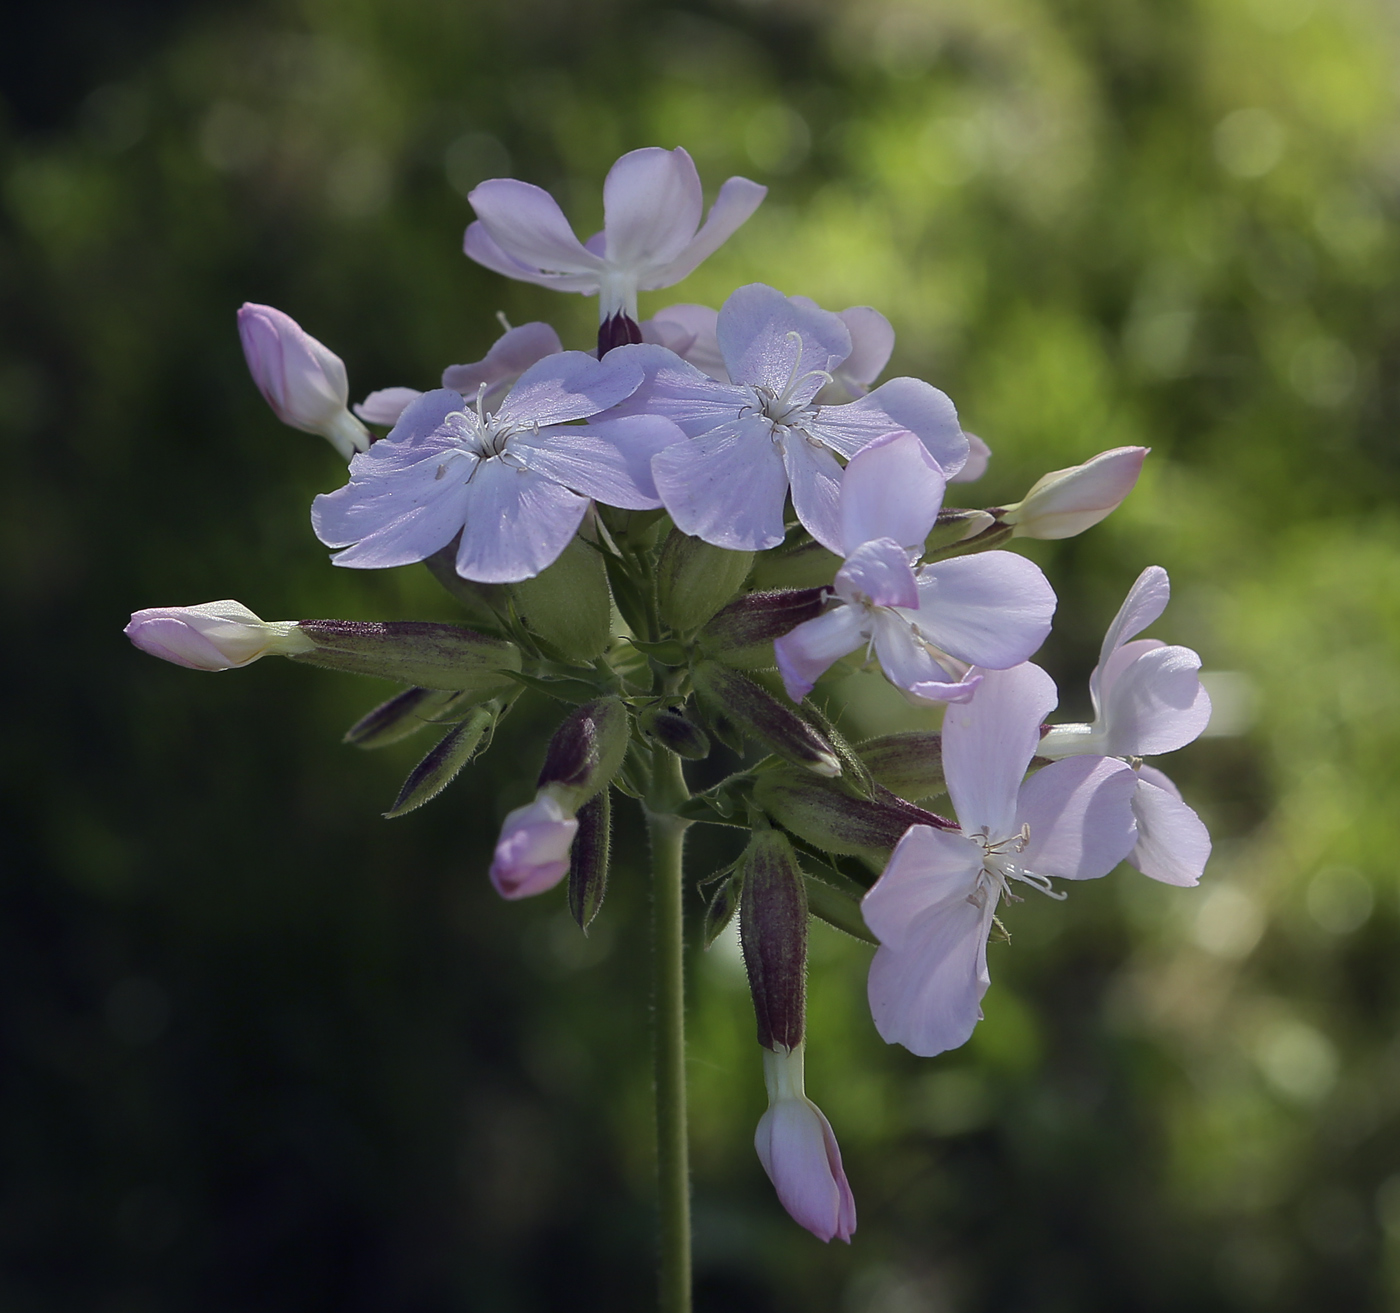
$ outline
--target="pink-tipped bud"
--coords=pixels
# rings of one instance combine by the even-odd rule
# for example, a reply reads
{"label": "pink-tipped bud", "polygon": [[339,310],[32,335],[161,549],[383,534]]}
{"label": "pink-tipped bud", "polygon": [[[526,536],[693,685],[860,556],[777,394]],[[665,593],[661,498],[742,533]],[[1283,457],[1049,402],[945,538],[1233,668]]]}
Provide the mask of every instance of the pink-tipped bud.
{"label": "pink-tipped bud", "polygon": [[1021,502],[1006,509],[1000,517],[1003,523],[1013,526],[1014,535],[1045,539],[1059,539],[1074,536],[1097,524],[1120,505],[1134,487],[1150,448],[1132,446],[1103,452],[1081,465],[1048,473],[1039,479]]}
{"label": "pink-tipped bud", "polygon": [[289,426],[325,437],[346,460],[370,447],[369,433],[348,409],[348,382],[343,362],[284,313],[272,307],[247,303],[238,311],[238,327],[247,363],[256,385],[278,418]]}
{"label": "pink-tipped bud", "polygon": [[315,644],[299,630],[296,621],[266,622],[236,600],[224,600],[190,607],[149,608],[134,613],[124,632],[134,645],[149,654],[191,669],[214,671],[243,667],[268,654],[291,656],[311,650]]}
{"label": "pink-tipped bud", "polygon": [[854,1200],[842,1166],[839,1147],[829,1123],[818,1107],[804,1094],[803,1045],[790,1049],[780,1048],[763,1052],[765,1082],[770,1105],[760,1120],[755,1135],[755,1148],[782,1204],[794,1220],[825,1242],[835,1237],[848,1242],[857,1227]]}
{"label": "pink-tipped bud", "polygon": [[575,817],[567,815],[557,799],[547,790],[542,790],[533,802],[510,812],[505,818],[490,869],[491,883],[503,898],[513,900],[540,894],[554,887],[569,870],[571,846],[580,825]]}

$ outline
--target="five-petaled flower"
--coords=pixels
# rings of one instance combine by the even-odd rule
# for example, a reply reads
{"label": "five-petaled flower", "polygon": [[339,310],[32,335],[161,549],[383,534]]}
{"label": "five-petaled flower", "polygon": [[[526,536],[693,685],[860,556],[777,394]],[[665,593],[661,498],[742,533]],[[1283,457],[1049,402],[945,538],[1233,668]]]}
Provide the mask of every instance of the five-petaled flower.
{"label": "five-petaled flower", "polygon": [[968,668],[1002,669],[1024,662],[1046,638],[1057,599],[1038,567],[1013,553],[991,551],[913,568],[940,510],[945,480],[935,461],[911,433],[895,433],[867,445],[845,468],[840,490],[839,525],[846,561],[835,576],[833,606],[822,615],[801,624],[775,642],[776,661],[789,697],[799,702],[834,661],[862,647],[873,651],[886,677],[915,701],[964,701],[973,696],[981,677]]}
{"label": "five-petaled flower", "polygon": [[943,771],[960,826],[955,832],[916,824],[905,834],[861,906],[867,924],[882,943],[871,965],[867,994],[878,1033],[920,1055],[930,1056],[965,1043],[981,1016],[980,1001],[990,982],[985,949],[999,900],[1019,882],[1049,894],[1051,878],[1087,879],[1105,876],[1132,848],[1136,833],[1130,800],[1137,778],[1126,764],[1103,757],[1056,762],[1021,783],[1038,745],[1041,722],[1057,701],[1054,684],[1046,673],[1028,662],[1007,671],[987,672],[971,702],[948,708],[942,731]]}
{"label": "five-petaled flower", "polygon": [[493,413],[448,388],[428,392],[409,405],[390,434],[351,462],[349,484],[314,501],[312,517],[317,536],[330,547],[345,548],[333,558],[338,565],[375,569],[425,560],[460,536],[455,568],[462,577],[489,583],[516,582],[536,575],[557,559],[577,531],[591,499],[627,509],[653,509],[660,505],[649,469],[653,455],[682,436],[665,418],[644,415],[577,425],[627,398],[642,380],[641,368],[614,355],[601,362],[581,352],[563,352],[543,358],[525,372]]}
{"label": "five-petaled flower", "polygon": [[1165,774],[1139,759],[1174,751],[1194,741],[1205,729],[1211,714],[1210,698],[1199,680],[1200,657],[1193,650],[1148,639],[1130,640],[1161,616],[1170,598],[1170,583],[1165,569],[1150,565],[1135,582],[1103,639],[1099,662],[1089,678],[1095,718],[1091,724],[1054,725],[1042,738],[1036,753],[1054,760],[1084,754],[1126,759],[1135,766],[1138,782],[1132,801],[1139,835],[1128,860],[1146,875],[1169,884],[1185,886],[1197,884],[1212,850],[1207,829]]}

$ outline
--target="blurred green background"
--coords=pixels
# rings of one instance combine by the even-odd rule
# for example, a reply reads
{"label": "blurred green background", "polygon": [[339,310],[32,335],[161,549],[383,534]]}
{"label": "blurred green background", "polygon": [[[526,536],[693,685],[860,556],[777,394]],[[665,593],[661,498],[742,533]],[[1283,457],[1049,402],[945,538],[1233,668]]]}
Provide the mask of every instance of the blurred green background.
{"label": "blurred green background", "polygon": [[[1212,826],[1217,850],[1200,890],[1159,888],[1130,871],[1008,910],[983,1023],[966,1049],[926,1061],[880,1043],[863,1002],[867,950],[818,926],[813,941],[808,1086],[839,1134],[861,1216],[854,1245],[823,1247],[780,1212],[751,1148],[764,1093],[741,965],[725,944],[693,964],[691,1061],[699,1308],[859,1313],[1400,1308],[1400,517],[1399,23],[1387,0],[723,0],[665,6],[633,0],[303,0],[302,4],[56,0],[7,14],[0,29],[0,504],[7,659],[0,915],[0,1307],[8,1313],[439,1313],[648,1308],[652,1285],[646,903],[635,832],[624,830],[608,908],[585,942],[554,895],[506,906],[484,880],[498,818],[525,798],[556,711],[538,705],[432,807],[388,824],[379,818],[423,743],[357,755],[338,736],[385,688],[273,661],[214,678],[145,659],[119,633],[131,609],[236,596],[266,617],[454,618],[424,570],[335,571],[308,528],[308,499],[344,479],[328,445],[278,426],[246,376],[232,316],[244,299],[282,307],[347,359],[355,397],[386,384],[432,385],[443,365],[480,358],[507,316],[551,319],[572,347],[590,344],[592,303],[497,278],[459,254],[473,184],[506,173],[549,187],[584,234],[599,226],[601,177],[623,149],[685,144],[712,193],[733,172],[770,185],[758,215],[687,283],[643,302],[720,301],[734,285],[759,279],[834,307],[875,304],[900,334],[891,370],[936,382],[995,451],[972,505],[1012,501],[1042,472],[1127,442],[1154,448],[1144,480],[1122,511],[1078,540],[1031,546],[1063,599],[1045,662],[1076,713],[1104,625],[1145,564],[1169,569],[1176,600],[1152,634],[1196,647],[1214,672],[1221,732],[1162,762]],[[697,876],[729,858],[725,839],[695,842]],[[888,711],[860,693],[851,706],[875,731]]]}

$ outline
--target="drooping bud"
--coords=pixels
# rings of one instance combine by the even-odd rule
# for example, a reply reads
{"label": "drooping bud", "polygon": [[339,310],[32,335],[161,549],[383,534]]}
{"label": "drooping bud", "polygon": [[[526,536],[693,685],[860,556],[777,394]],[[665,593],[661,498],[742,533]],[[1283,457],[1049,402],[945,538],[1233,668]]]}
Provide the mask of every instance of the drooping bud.
{"label": "drooping bud", "polygon": [[818,587],[800,590],[786,590],[750,593],[737,598],[717,613],[701,631],[698,637],[702,650],[724,664],[739,669],[772,668],[776,663],[773,642],[800,624],[822,614],[827,589]]}
{"label": "drooping bud", "polygon": [[711,751],[709,739],[701,729],[679,713],[661,708],[657,708],[642,715],[639,719],[643,731],[676,755],[688,760],[704,760]]}
{"label": "drooping bud", "polygon": [[638,323],[620,309],[602,321],[599,326],[597,354],[600,359],[614,348],[625,345],[642,343],[643,339],[642,331]]}
{"label": "drooping bud", "polygon": [[1130,446],[1103,452],[1081,465],[1048,473],[1038,480],[1020,503],[1004,509],[998,518],[1014,527],[1014,535],[1043,539],[1061,539],[1077,535],[1101,521],[1121,504],[1134,487],[1150,448]]}
{"label": "drooping bud", "polygon": [[450,691],[414,687],[405,690],[373,709],[349,728],[342,741],[367,750],[387,746],[405,738],[434,722],[437,716],[456,695]]}
{"label": "drooping bud", "polygon": [[874,779],[899,797],[912,800],[934,796],[945,791],[941,751],[941,735],[933,731],[903,731],[877,737],[861,743],[857,749],[858,754]]}
{"label": "drooping bud", "polygon": [[567,815],[557,799],[542,791],[531,804],[512,810],[505,818],[490,869],[490,881],[503,898],[514,900],[542,893],[555,886],[569,869],[569,852],[580,823],[573,816]]}
{"label": "drooping bud", "polygon": [[521,670],[520,650],[508,641],[484,636],[459,626],[417,621],[365,622],[334,620],[307,620],[296,623],[297,632],[311,644],[288,654],[295,660],[335,670],[380,677],[425,688],[485,692],[501,696],[518,686],[499,672]]}
{"label": "drooping bud", "polygon": [[537,784],[540,789],[556,799],[570,815],[606,786],[618,772],[627,750],[629,735],[629,716],[625,705],[617,697],[607,697],[579,707],[566,718],[551,740]]}
{"label": "drooping bud", "polygon": [[789,1052],[783,1049],[763,1051],[764,1075],[770,1105],[758,1123],[755,1136],[755,1150],[783,1206],[793,1219],[826,1243],[836,1237],[848,1243],[857,1226],[855,1204],[843,1168],[838,1144],[827,1118],[805,1094],[804,1048],[801,1044]]}
{"label": "drooping bud", "polygon": [[743,890],[740,906],[740,938],[756,1016],[758,1043],[766,1049],[795,1047],[803,1041],[805,1024],[805,982],[808,908],[803,878],[790,843],[781,832],[767,827],[754,831],[744,858]]}
{"label": "drooping bud", "polygon": [[778,754],[821,776],[833,777],[841,775],[840,759],[829,741],[803,718],[745,676],[714,661],[697,663],[692,672],[695,690],[702,699]]}
{"label": "drooping bud", "polygon": [[911,825],[923,824],[942,829],[957,829],[953,823],[880,789],[872,799],[853,795],[837,783],[826,783],[791,768],[784,767],[760,773],[754,785],[754,799],[764,810],[787,829],[825,852],[866,857],[883,861]]}
{"label": "drooping bud", "polygon": [[268,654],[296,656],[314,649],[314,642],[294,621],[266,622],[241,603],[229,599],[188,607],[151,608],[135,612],[123,631],[135,646],[154,656],[191,669],[211,671],[241,668]]}
{"label": "drooping bud", "polygon": [[605,564],[599,552],[576,536],[552,565],[534,577],[510,586],[524,626],[565,658],[580,663],[590,663],[604,651],[610,640],[611,601]]}
{"label": "drooping bud", "polygon": [[579,827],[571,851],[568,897],[570,912],[584,933],[601,908],[606,892],[610,861],[610,790],[606,788],[578,809],[577,818]]}
{"label": "drooping bud", "polygon": [[752,567],[755,553],[726,550],[673,529],[663,546],[657,569],[657,595],[660,618],[671,629],[686,632],[700,627],[736,595]]}
{"label": "drooping bud", "polygon": [[387,818],[395,818],[417,809],[438,795],[476,754],[487,732],[493,728],[500,710],[498,702],[472,710],[460,724],[452,728],[426,756],[409,773],[392,807],[383,815]]}
{"label": "drooping bud", "polygon": [[346,460],[370,447],[370,434],[348,409],[348,382],[343,362],[286,314],[269,306],[247,303],[238,311],[238,328],[248,366],[258,388],[279,419],[289,426],[325,437]]}

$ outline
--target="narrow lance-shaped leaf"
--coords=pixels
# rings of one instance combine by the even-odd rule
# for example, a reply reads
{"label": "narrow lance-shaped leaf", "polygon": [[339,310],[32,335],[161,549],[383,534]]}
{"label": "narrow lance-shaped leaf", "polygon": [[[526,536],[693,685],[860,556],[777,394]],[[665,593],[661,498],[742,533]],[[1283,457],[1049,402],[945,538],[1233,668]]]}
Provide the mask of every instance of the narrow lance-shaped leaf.
{"label": "narrow lance-shaped leaf", "polygon": [[568,899],[571,914],[585,933],[601,908],[606,892],[610,863],[610,837],[611,823],[610,790],[606,787],[577,811],[578,829],[571,848]]}
{"label": "narrow lance-shaped leaf", "polygon": [[703,947],[708,950],[729,925],[742,900],[743,876],[741,872],[733,872],[718,885],[707,906],[703,935]]}
{"label": "narrow lance-shaped leaf", "polygon": [[[804,884],[810,913],[834,928],[860,941],[878,946],[879,941],[865,924],[860,907],[860,898],[827,882],[823,878],[804,871]],[[824,873],[831,868],[823,868]]]}
{"label": "narrow lance-shaped leaf", "polygon": [[477,752],[485,735],[494,725],[500,709],[495,704],[476,708],[461,724],[450,730],[409,774],[393,806],[384,814],[386,818],[394,818],[416,809],[432,799],[444,789]]}

